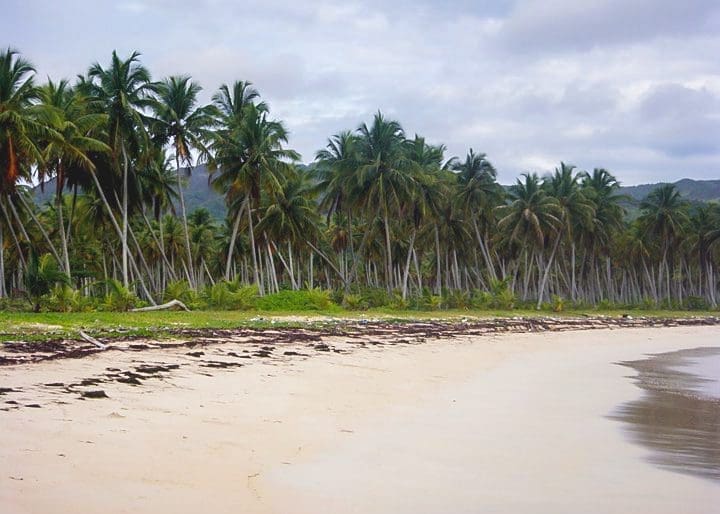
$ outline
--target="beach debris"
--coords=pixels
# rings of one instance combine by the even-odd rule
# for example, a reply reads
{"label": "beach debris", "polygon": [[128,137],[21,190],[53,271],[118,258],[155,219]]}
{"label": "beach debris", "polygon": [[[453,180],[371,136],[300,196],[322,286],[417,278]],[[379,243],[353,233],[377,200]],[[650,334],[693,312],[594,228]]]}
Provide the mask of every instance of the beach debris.
{"label": "beach debris", "polygon": [[96,346],[102,350],[105,350],[109,347],[96,339],[91,336],[90,336],[82,330],[80,330],[79,333],[80,337],[86,341]]}
{"label": "beach debris", "polygon": [[130,312],[141,312],[162,310],[171,309],[177,307],[183,310],[190,312],[190,310],[184,303],[176,299],[175,299],[163,304],[131,309]]}
{"label": "beach debris", "polygon": [[104,390],[89,390],[87,391],[83,391],[80,393],[82,398],[98,399],[103,398],[108,398],[108,397]]}

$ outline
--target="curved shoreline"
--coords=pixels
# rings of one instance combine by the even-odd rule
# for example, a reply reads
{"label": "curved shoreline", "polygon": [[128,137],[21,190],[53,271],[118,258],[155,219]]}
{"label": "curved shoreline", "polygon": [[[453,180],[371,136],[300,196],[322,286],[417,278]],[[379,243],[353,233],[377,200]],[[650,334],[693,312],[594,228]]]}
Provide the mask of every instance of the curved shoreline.
{"label": "curved shoreline", "polygon": [[488,335],[502,333],[527,333],[574,330],[591,330],[611,328],[648,328],[690,326],[720,326],[720,316],[705,316],[681,318],[609,316],[557,317],[546,316],[526,317],[455,320],[413,320],[392,322],[373,320],[332,318],[323,320],[311,319],[305,322],[293,320],[298,326],[287,327],[253,328],[240,326],[233,329],[168,329],[158,330],[158,337],[136,336],[125,337],[121,335],[103,340],[107,348],[101,349],[80,337],[54,339],[45,341],[10,341],[0,344],[0,366],[15,365],[69,358],[82,358],[103,351],[138,351],[180,347],[191,348],[242,340],[255,341],[273,345],[299,341],[317,342],[326,337],[374,337],[389,344],[393,338],[410,338],[417,341],[427,337],[446,338],[461,335]]}

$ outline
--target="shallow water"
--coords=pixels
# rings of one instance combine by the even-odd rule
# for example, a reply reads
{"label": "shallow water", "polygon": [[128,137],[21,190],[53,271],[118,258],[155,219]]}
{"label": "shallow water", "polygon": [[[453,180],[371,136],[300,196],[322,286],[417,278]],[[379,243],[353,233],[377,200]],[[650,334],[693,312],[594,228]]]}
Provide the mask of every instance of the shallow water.
{"label": "shallow water", "polygon": [[683,350],[655,355],[643,360],[621,363],[638,371],[637,385],[644,390],[643,398],[621,405],[611,417],[624,422],[626,432],[632,440],[652,450],[649,461],[666,469],[720,481],[720,348],[711,347]]}

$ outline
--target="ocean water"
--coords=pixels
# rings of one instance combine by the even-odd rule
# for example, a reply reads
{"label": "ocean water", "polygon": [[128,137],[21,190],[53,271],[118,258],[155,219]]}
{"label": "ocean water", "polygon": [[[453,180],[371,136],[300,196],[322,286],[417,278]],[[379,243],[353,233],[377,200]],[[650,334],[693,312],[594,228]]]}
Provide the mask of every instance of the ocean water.
{"label": "ocean water", "polygon": [[694,475],[720,482],[720,348],[708,347],[671,352],[655,355],[643,360],[621,363],[637,370],[636,384],[645,392],[640,399],[622,405],[610,416],[624,423],[624,430],[631,440],[651,450],[648,460],[657,465],[676,472]]}

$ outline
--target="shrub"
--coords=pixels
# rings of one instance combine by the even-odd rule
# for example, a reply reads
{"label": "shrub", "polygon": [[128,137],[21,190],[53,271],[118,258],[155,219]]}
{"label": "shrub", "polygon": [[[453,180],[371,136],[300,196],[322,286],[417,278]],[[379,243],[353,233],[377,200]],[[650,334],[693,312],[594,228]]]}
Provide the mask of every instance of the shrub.
{"label": "shrub", "polygon": [[115,279],[109,279],[106,283],[109,290],[108,294],[104,297],[103,307],[105,310],[116,311],[126,311],[132,308],[138,304],[138,298],[128,289],[123,286],[122,283]]}
{"label": "shrub", "polygon": [[685,301],[685,307],[689,310],[708,310],[709,306],[703,297],[695,296],[688,296]]}
{"label": "shrub", "polygon": [[57,312],[68,312],[81,310],[80,309],[82,297],[78,291],[66,284],[58,283],[45,298],[45,304],[49,310]]}
{"label": "shrub", "polygon": [[296,291],[289,290],[285,290],[257,298],[255,304],[258,309],[270,311],[296,311],[319,310],[326,310],[332,306],[330,299],[330,292],[318,288],[313,289]]}
{"label": "shrub", "polygon": [[558,313],[564,311],[565,301],[562,297],[558,295],[554,295],[552,299],[552,309],[553,311]]}
{"label": "shrub", "polygon": [[362,300],[369,308],[385,307],[391,303],[391,298],[385,289],[379,288],[363,288],[359,293]]}
{"label": "shrub", "polygon": [[342,303],[343,307],[350,310],[363,310],[367,309],[367,304],[365,303],[360,295],[347,293],[343,296]]}

